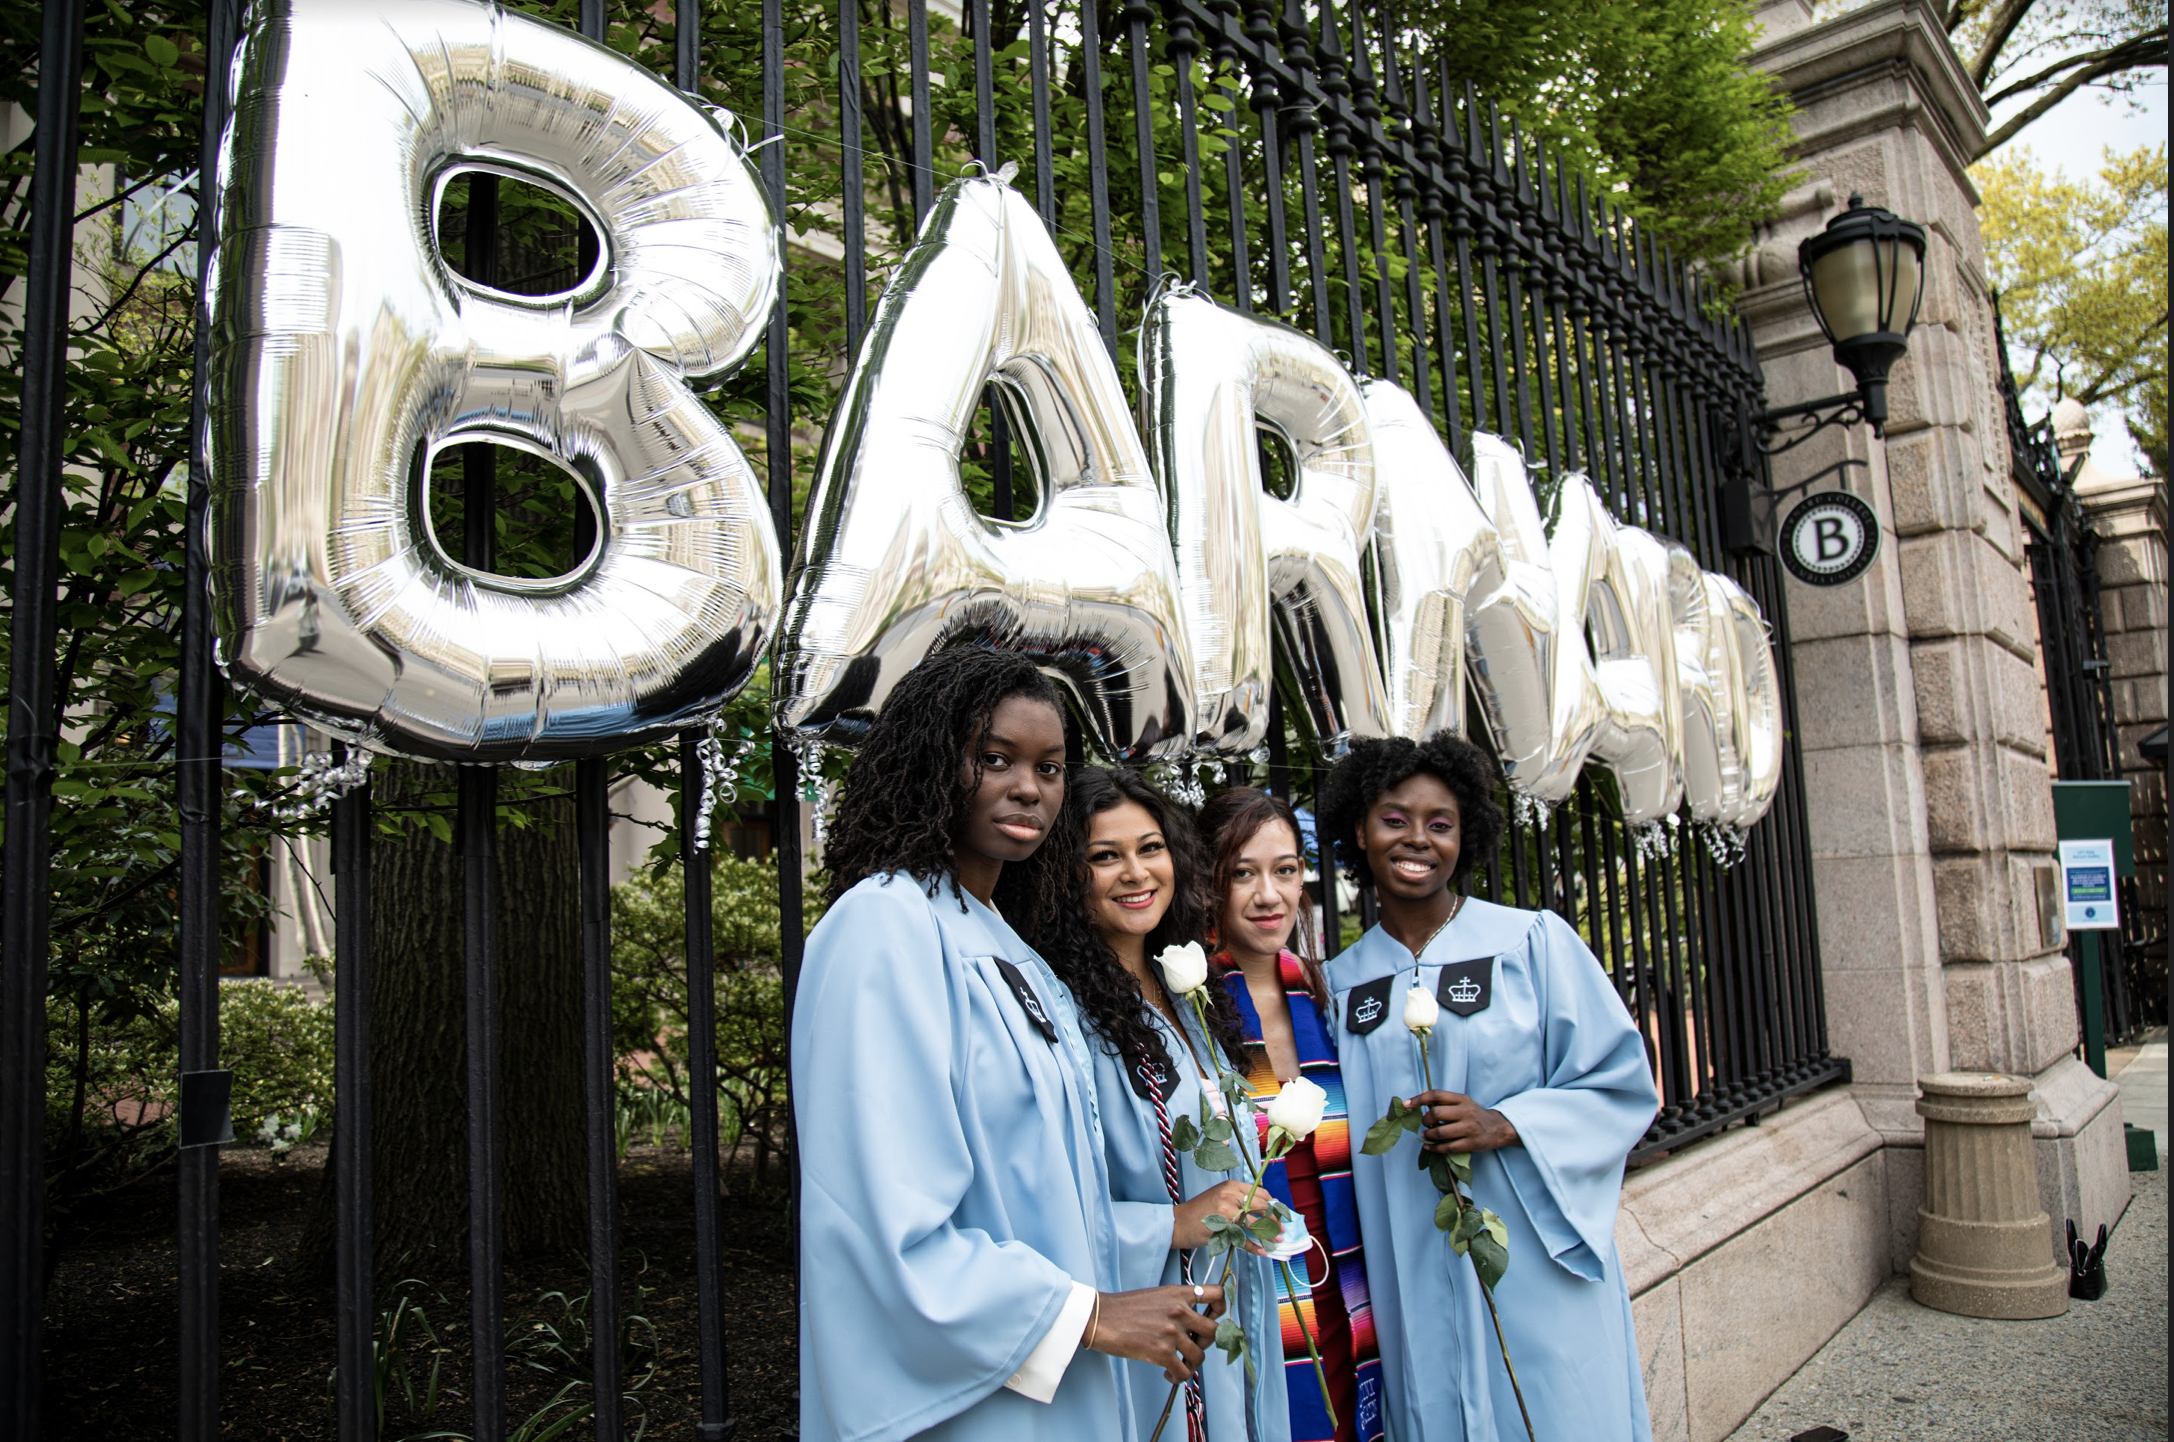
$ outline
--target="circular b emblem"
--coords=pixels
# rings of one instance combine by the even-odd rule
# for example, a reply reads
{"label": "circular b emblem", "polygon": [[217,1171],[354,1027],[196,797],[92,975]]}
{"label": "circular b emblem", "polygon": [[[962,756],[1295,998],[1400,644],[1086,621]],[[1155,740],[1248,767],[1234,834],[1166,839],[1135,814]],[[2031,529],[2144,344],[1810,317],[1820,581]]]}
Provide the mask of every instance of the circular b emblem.
{"label": "circular b emblem", "polygon": [[1789,513],[1782,526],[1780,552],[1787,569],[1799,580],[1814,586],[1836,586],[1857,579],[1877,556],[1880,532],[1876,516],[1869,504],[1849,492],[1835,491],[1808,496]]}

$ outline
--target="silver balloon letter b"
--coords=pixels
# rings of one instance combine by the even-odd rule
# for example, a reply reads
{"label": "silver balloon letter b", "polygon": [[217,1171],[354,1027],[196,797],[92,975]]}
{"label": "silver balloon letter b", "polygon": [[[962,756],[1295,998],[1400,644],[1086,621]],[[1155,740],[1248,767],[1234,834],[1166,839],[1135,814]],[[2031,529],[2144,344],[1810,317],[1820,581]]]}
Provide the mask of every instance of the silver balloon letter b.
{"label": "silver balloon letter b", "polygon": [[[495,7],[446,0],[287,0],[259,8],[237,64],[235,109],[222,150],[223,219],[212,290],[212,547],[217,623],[229,672],[280,705],[374,748],[460,762],[571,758],[637,744],[711,712],[750,678],[767,645],[781,590],[779,554],[760,486],[732,438],[686,385],[730,373],[757,340],[775,294],[779,242],[759,181],[714,114],[603,47]],[[574,473],[600,517],[596,548],[566,576],[527,582],[468,570],[430,533],[427,494],[431,458],[445,446],[489,440],[529,450]],[[584,213],[602,241],[599,263],[566,294],[533,298],[487,289],[450,272],[433,237],[441,186],[462,170],[487,171],[555,190]]]}

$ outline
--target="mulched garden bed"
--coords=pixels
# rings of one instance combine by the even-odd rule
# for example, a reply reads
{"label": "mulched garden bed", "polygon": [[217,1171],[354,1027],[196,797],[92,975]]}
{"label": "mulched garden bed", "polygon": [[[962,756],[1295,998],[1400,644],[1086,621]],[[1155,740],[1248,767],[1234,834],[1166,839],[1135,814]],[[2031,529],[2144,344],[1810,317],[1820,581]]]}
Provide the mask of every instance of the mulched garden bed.
{"label": "mulched garden bed", "polygon": [[[169,1171],[74,1216],[48,1294],[44,1414],[48,1439],[157,1439],[175,1432],[177,1331],[174,1184]],[[229,1148],[221,1166],[222,1434],[255,1442],[307,1442],[334,1437],[327,1384],[334,1364],[334,1317],[329,1287],[298,1284],[292,1263],[309,1203],[320,1185],[321,1145],[276,1158],[261,1150]],[[655,1335],[655,1371],[627,1410],[630,1437],[687,1438],[700,1414],[689,1155],[636,1146],[621,1168],[624,1309],[646,1317]],[[724,1202],[721,1231],[730,1386],[738,1439],[760,1442],[796,1436],[797,1386],[794,1278],[783,1204],[732,1196]],[[577,1381],[548,1417],[561,1417],[587,1398],[586,1265],[572,1257],[509,1265],[504,1296],[518,1354],[509,1364],[509,1432]],[[403,1289],[420,1314],[403,1317],[398,1343],[414,1405],[395,1372],[389,1383],[382,1436],[388,1440],[469,1432],[466,1285],[443,1283]],[[432,1366],[439,1370],[436,1407],[427,1407]],[[569,1439],[591,1435],[582,1421],[559,1435]]]}

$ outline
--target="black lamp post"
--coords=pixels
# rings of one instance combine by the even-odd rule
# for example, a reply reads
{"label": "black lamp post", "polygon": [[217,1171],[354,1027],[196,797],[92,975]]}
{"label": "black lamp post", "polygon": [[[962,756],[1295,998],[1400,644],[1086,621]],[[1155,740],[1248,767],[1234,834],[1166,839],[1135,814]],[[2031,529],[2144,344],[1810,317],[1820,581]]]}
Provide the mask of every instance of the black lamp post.
{"label": "black lamp post", "polygon": [[[1904,353],[1922,301],[1926,233],[1923,227],[1852,194],[1847,209],[1799,246],[1799,268],[1807,300],[1840,365],[1856,378],[1855,391],[1742,416],[1734,461],[1721,492],[1724,541],[1731,551],[1769,550],[1773,502],[1858,461],[1848,459],[1778,493],[1755,485],[1765,458],[1785,452],[1829,426],[1868,423],[1875,435],[1885,435],[1888,372]],[[1786,424],[1809,419],[1810,425]]]}
{"label": "black lamp post", "polygon": [[1922,227],[1880,207],[1865,206],[1861,195],[1852,194],[1848,209],[1799,246],[1799,265],[1808,301],[1840,364],[1859,382],[1856,398],[1862,419],[1880,436],[1887,416],[1886,385],[1891,366],[1903,355],[1920,307],[1926,234]]}

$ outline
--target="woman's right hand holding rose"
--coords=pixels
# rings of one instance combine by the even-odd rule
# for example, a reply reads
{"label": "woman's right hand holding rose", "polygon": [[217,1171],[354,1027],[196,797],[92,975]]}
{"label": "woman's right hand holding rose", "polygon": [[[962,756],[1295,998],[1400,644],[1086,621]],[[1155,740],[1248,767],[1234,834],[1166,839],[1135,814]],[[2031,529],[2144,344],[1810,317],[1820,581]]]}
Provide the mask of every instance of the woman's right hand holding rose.
{"label": "woman's right hand holding rose", "polygon": [[1253,1193],[1253,1207],[1244,1213],[1243,1222],[1262,1216],[1269,1209],[1271,1199],[1265,1189],[1252,1188],[1244,1181],[1230,1180],[1221,1183],[1174,1207],[1172,1246],[1182,1251],[1206,1246],[1211,1236],[1206,1224],[1208,1216],[1219,1215],[1233,1221],[1240,1221],[1249,1190]]}
{"label": "woman's right hand holding rose", "polygon": [[1162,1367],[1165,1379],[1174,1384],[1185,1382],[1198,1368],[1224,1308],[1224,1290],[1217,1285],[1153,1287],[1131,1291],[1101,1293],[1086,1341],[1094,1351]]}

